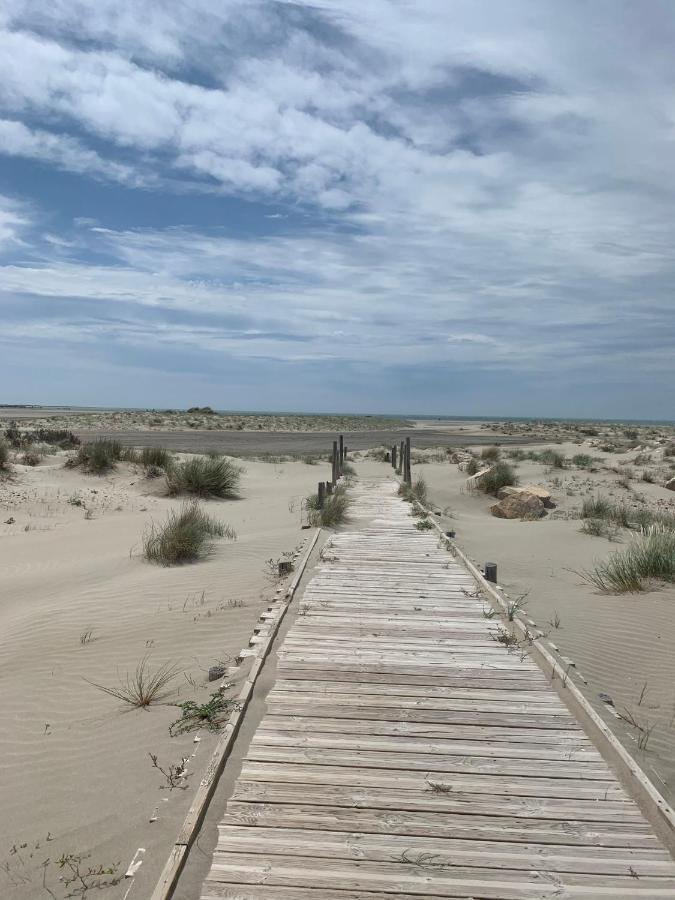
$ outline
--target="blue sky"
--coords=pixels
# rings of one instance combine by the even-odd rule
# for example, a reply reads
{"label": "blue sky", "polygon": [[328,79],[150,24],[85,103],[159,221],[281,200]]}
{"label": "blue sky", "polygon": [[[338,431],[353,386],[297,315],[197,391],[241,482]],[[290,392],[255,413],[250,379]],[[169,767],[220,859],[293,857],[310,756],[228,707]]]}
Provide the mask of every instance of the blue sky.
{"label": "blue sky", "polygon": [[0,402],[177,407],[199,403],[225,408],[656,418],[675,418],[675,162],[675,6],[667,0],[509,0],[376,0],[132,2],[128,0],[2,0],[0,21]]}

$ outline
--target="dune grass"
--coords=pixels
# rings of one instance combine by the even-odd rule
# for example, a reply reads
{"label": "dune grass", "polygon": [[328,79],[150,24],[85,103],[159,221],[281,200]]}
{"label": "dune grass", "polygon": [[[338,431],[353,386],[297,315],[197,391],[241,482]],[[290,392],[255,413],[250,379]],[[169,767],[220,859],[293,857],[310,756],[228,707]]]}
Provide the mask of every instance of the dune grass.
{"label": "dune grass", "polygon": [[426,504],[428,500],[428,487],[424,478],[420,475],[413,481],[412,485],[402,482],[399,486],[398,491],[398,495],[402,497],[407,501],[417,501],[422,504]]}
{"label": "dune grass", "polygon": [[479,461],[472,457],[465,463],[464,470],[467,476],[472,476],[476,474],[480,469]]}
{"label": "dune grass", "polygon": [[494,465],[492,469],[477,480],[476,484],[476,488],[484,493],[495,495],[502,487],[515,485],[519,482],[515,472],[512,466],[505,462],[501,461]]}
{"label": "dune grass", "polygon": [[646,590],[650,580],[664,581],[671,583],[675,582],[675,531],[661,525],[652,525],[634,538],[626,549],[612,553],[607,560],[598,564],[591,570],[579,573],[585,580],[604,593],[636,593]]}
{"label": "dune grass", "polygon": [[594,459],[591,455],[582,453],[581,454],[577,454],[572,457],[572,461],[573,465],[579,468],[591,468],[594,464]]}
{"label": "dune grass", "polygon": [[558,451],[548,448],[538,453],[538,458],[540,462],[553,468],[562,469],[566,467],[566,459],[564,455]]}
{"label": "dune grass", "polygon": [[305,504],[308,511],[310,524],[316,527],[336,527],[348,521],[348,512],[351,502],[344,487],[339,484],[332,494],[325,496],[323,507],[319,508],[318,494],[314,494],[305,499]]}
{"label": "dune grass", "polygon": [[75,455],[65,464],[70,467],[79,467],[88,472],[95,474],[104,474],[114,469],[117,462],[123,458],[125,449],[119,441],[103,439],[82,444]]}
{"label": "dune grass", "polygon": [[145,468],[158,468],[167,471],[173,466],[173,457],[167,449],[162,447],[144,447],[140,449],[139,457],[139,461]]}
{"label": "dune grass", "polygon": [[2,438],[0,438],[0,471],[8,471],[10,464],[10,448],[8,443]]}
{"label": "dune grass", "polygon": [[167,486],[169,495],[190,494],[202,497],[216,497],[222,499],[235,499],[239,497],[239,488],[243,469],[226,458],[218,456],[196,457],[170,467],[167,473]]}
{"label": "dune grass", "polygon": [[168,687],[170,683],[180,672],[181,668],[168,662],[152,672],[148,664],[147,654],[139,662],[134,673],[127,672],[123,679],[118,673],[118,685],[108,686],[89,681],[94,687],[135,708],[145,708],[154,703],[158,703],[167,698],[175,692]]}
{"label": "dune grass", "polygon": [[489,446],[483,448],[480,455],[483,460],[491,462],[496,462],[500,459],[501,453],[500,448],[496,446]]}
{"label": "dune grass", "polygon": [[165,522],[161,525],[152,524],[143,537],[143,554],[147,560],[166,566],[177,565],[198,560],[208,555],[212,548],[212,537],[225,537],[231,540],[236,540],[236,533],[229,527],[210,516],[201,508],[195,499],[184,504],[178,512],[174,511],[170,512]]}
{"label": "dune grass", "polygon": [[38,465],[44,457],[44,454],[41,449],[35,446],[27,446],[21,457],[21,461],[23,465],[34,467]]}

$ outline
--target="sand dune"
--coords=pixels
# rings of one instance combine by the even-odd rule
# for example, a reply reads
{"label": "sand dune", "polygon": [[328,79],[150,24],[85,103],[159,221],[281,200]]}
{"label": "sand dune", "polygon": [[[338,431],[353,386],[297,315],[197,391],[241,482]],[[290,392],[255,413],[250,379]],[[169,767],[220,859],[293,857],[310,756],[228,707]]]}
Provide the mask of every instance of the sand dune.
{"label": "sand dune", "polygon": [[[232,658],[247,643],[256,622],[275,586],[264,576],[265,561],[299,545],[309,533],[300,529],[300,502],[316,485],[318,466],[247,464],[240,501],[207,503],[208,510],[237,529],[237,542],[218,541],[211,557],[198,564],[166,569],[146,563],[138,553],[143,528],[179,502],[162,497],[159,481],[147,481],[135,468],[123,463],[111,477],[98,478],[63,468],[63,457],[52,457],[36,469],[17,466],[12,480],[0,483],[0,756],[3,761],[2,814],[0,826],[0,896],[28,900],[42,894],[40,862],[66,854],[92,854],[82,865],[117,865],[122,875],[139,846],[146,851],[130,897],[147,897],[164,862],[216,740],[207,730],[172,738],[167,728],[181,711],[164,703],[144,710],[130,709],[90,684],[114,685],[146,655],[152,670],[168,662],[180,668],[171,700],[207,699],[215,687],[205,680],[209,665]],[[152,766],[148,753],[157,753],[161,765],[190,756],[188,790],[161,790],[164,778]],[[47,869],[48,886],[60,898],[67,894],[53,861]],[[106,890],[101,896],[122,896],[129,883]],[[85,508],[68,503],[74,497],[81,498],[94,517],[85,520]]]}

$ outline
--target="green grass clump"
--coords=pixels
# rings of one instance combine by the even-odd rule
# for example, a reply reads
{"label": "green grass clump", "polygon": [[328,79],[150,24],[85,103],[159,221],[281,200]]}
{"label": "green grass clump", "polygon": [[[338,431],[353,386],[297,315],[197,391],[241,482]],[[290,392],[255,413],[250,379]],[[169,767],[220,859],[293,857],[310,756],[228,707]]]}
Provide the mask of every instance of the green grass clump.
{"label": "green grass clump", "polygon": [[93,686],[115,698],[133,707],[140,708],[146,708],[153,703],[159,703],[175,692],[168,686],[181,671],[178,666],[167,663],[153,671],[149,668],[147,655],[142,658],[133,674],[127,673],[123,680],[118,672],[118,684],[113,686],[106,686],[93,682],[89,682]]}
{"label": "green grass clump", "polygon": [[170,469],[173,463],[173,457],[166,448],[158,447],[143,447],[140,452],[139,460],[142,465],[147,468],[160,469],[167,471]]}
{"label": "green grass clump", "polygon": [[224,457],[214,456],[205,458],[201,457],[196,457],[173,466],[167,474],[167,484],[169,495],[175,495],[187,493],[203,497],[215,497],[223,499],[238,499],[241,476],[243,469]]}
{"label": "green grass clump", "polygon": [[484,475],[478,480],[476,485],[477,489],[487,494],[496,495],[501,488],[507,486],[515,485],[519,482],[515,472],[512,466],[507,463],[502,461],[495,464],[491,470]]}
{"label": "green grass clump", "polygon": [[212,537],[226,537],[232,540],[236,540],[236,533],[229,527],[210,516],[202,510],[197,501],[193,500],[183,505],[179,512],[171,511],[164,524],[157,526],[153,524],[143,536],[143,551],[145,558],[152,562],[167,566],[196,561],[206,556],[212,548]]}
{"label": "green grass clump", "polygon": [[117,462],[123,458],[124,449],[121,443],[114,440],[103,439],[82,444],[79,448],[76,455],[66,463],[70,467],[80,467],[86,471],[95,474],[104,474],[114,469]]}
{"label": "green grass clump", "polygon": [[433,525],[431,521],[426,517],[421,519],[415,523],[415,528],[421,531],[424,531],[433,529]]}
{"label": "green grass clump", "polygon": [[593,570],[580,573],[587,581],[600,590],[607,593],[633,593],[645,590],[650,580],[665,581],[671,583],[675,582],[675,531],[654,524],[637,536],[625,550],[615,552],[605,561],[597,565]]}
{"label": "green grass clump", "polygon": [[422,504],[426,504],[428,500],[428,488],[425,479],[420,474],[410,486],[404,482],[401,483],[398,490],[398,495],[403,497],[407,501],[416,501]]}
{"label": "green grass clump", "polygon": [[310,524],[316,527],[337,527],[347,521],[350,501],[343,486],[338,486],[333,493],[325,497],[323,507],[319,509],[318,500],[318,495],[313,495],[307,498],[305,502],[309,515]]}
{"label": "green grass clump", "polygon": [[587,498],[583,501],[581,514],[582,518],[587,519],[605,520],[622,527],[628,527],[631,514],[628,508],[623,504],[616,504],[599,495],[594,498]]}
{"label": "green grass clump", "polygon": [[183,712],[180,718],[169,725],[169,732],[173,736],[189,732],[197,728],[204,727],[212,731],[218,730],[225,722],[235,707],[235,701],[224,696],[223,691],[232,685],[227,685],[212,694],[209,700],[201,705],[192,700],[174,704]]}
{"label": "green grass clump", "polygon": [[599,518],[585,519],[580,530],[586,534],[599,537],[605,537],[610,540],[617,540],[618,528],[612,522]]}
{"label": "green grass clump", "polygon": [[32,446],[28,446],[23,453],[21,459],[22,464],[33,467],[38,466],[44,457],[44,455],[39,448]]}
{"label": "green grass clump", "polygon": [[577,454],[572,457],[572,462],[576,467],[583,468],[589,468],[593,466],[594,462],[593,457],[588,454]]}
{"label": "green grass clump", "polygon": [[564,469],[566,464],[566,460],[563,454],[558,451],[549,448],[539,453],[538,457],[540,462],[553,468]]}

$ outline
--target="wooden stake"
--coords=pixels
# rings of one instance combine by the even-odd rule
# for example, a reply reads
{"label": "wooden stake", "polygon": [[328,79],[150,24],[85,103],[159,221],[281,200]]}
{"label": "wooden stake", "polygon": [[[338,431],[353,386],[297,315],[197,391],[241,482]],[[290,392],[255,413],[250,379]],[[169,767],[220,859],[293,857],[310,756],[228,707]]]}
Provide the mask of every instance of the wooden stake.
{"label": "wooden stake", "polygon": [[409,436],[406,439],[405,468],[404,479],[409,486],[411,483],[411,440]]}
{"label": "wooden stake", "polygon": [[325,496],[326,486],[324,482],[318,482],[318,490],[317,494],[318,500],[318,508],[321,509],[323,508],[325,500]]}

